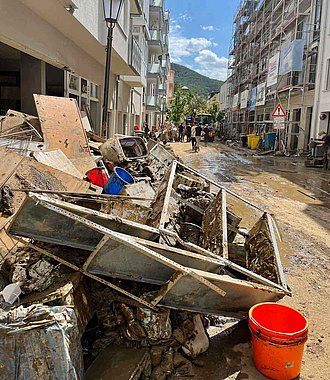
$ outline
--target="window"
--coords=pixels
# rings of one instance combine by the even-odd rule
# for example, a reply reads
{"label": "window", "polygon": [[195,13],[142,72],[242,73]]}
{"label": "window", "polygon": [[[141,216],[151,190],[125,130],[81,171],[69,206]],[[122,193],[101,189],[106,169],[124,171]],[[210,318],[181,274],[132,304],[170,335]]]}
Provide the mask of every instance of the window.
{"label": "window", "polygon": [[327,68],[326,77],[325,90],[328,91],[330,90],[330,59],[328,59],[327,62]]}
{"label": "window", "polygon": [[314,21],[314,28],[313,39],[315,40],[319,39],[320,35],[321,21],[322,5],[322,1],[320,0],[316,0],[315,10]]}
{"label": "window", "polygon": [[314,84],[315,84],[316,80],[316,79],[317,61],[318,57],[317,53],[315,53],[310,57],[309,62],[309,83]]}

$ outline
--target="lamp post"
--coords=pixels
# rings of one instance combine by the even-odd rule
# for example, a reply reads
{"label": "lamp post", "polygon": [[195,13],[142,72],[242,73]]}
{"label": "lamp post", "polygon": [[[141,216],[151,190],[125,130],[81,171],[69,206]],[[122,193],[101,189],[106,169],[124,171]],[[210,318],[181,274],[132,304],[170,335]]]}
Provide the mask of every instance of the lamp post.
{"label": "lamp post", "polygon": [[107,131],[108,108],[109,98],[109,86],[111,70],[112,47],[113,37],[113,31],[116,24],[118,20],[123,4],[125,0],[103,0],[104,17],[108,30],[107,38],[106,59],[105,75],[104,84],[103,108],[102,121],[102,131]]}
{"label": "lamp post", "polygon": [[162,101],[161,108],[161,125],[164,125],[165,111],[166,99],[166,95],[162,95],[161,97]]}

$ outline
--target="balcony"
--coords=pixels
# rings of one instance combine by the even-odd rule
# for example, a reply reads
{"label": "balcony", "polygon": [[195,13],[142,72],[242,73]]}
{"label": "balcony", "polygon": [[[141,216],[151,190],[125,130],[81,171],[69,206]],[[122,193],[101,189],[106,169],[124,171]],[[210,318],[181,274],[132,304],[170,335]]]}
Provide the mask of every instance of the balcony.
{"label": "balcony", "polygon": [[154,43],[159,43],[159,45],[162,41],[162,32],[160,30],[154,29],[156,30],[150,30],[150,34],[151,38],[150,41]]}
{"label": "balcony", "polygon": [[128,60],[129,67],[130,66],[134,71],[137,75],[141,75],[141,73],[142,53],[137,41],[136,40],[133,36],[132,33],[129,38]]}
{"label": "balcony", "polygon": [[143,9],[141,0],[130,0],[131,6],[131,13],[134,14],[142,14],[142,9]]}
{"label": "balcony", "polygon": [[151,0],[150,2],[150,6],[153,7],[162,7],[163,9],[164,4],[164,0]]}
{"label": "balcony", "polygon": [[147,75],[150,77],[156,77],[161,76],[162,72],[161,63],[151,63],[149,64],[148,65],[148,70]]}
{"label": "balcony", "polygon": [[158,93],[161,95],[166,94],[167,86],[165,81],[164,83],[160,84],[158,88]]}
{"label": "balcony", "polygon": [[160,99],[159,96],[147,96],[146,99],[146,106],[147,110],[157,110],[159,111],[161,107],[160,103]]}

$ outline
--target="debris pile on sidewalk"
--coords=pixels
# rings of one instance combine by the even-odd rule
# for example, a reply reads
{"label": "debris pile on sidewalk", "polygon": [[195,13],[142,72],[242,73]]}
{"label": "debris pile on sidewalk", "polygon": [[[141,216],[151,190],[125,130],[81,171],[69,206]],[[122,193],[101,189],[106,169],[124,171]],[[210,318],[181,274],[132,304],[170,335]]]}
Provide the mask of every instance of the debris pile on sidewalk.
{"label": "debris pile on sidewalk", "polygon": [[[259,302],[276,301],[291,293],[285,281],[279,251],[277,229],[271,216],[237,195],[182,164],[169,149],[155,142],[132,136],[118,136],[106,141],[91,132],[86,133],[75,100],[37,95],[35,98],[39,119],[11,111],[6,117],[22,118],[16,125],[25,132],[16,136],[17,129],[7,128],[7,137],[24,136],[19,142],[24,149],[13,148],[12,141],[0,149],[0,249],[1,256],[0,287],[0,355],[6,363],[0,369],[0,379],[12,379],[11,373],[25,373],[27,379],[61,377],[71,379],[96,379],[105,377],[120,379],[165,379],[194,377],[194,365],[200,364],[196,358],[209,348],[208,327],[227,317],[244,318],[250,307]],[[30,144],[33,139],[26,140],[26,128],[33,120],[33,126],[40,125],[41,148]],[[243,221],[238,203],[253,210],[249,221]]]}

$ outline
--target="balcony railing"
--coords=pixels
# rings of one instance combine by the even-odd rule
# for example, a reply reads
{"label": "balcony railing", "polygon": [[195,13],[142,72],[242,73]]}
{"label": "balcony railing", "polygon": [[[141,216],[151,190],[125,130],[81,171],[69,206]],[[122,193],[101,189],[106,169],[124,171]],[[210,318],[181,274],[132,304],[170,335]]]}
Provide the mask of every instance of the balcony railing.
{"label": "balcony railing", "polygon": [[136,73],[136,74],[141,75],[142,57],[142,53],[140,48],[137,42],[133,36],[134,35],[130,35],[129,49],[129,53],[128,62],[130,66]]}
{"label": "balcony railing", "polygon": [[162,34],[160,30],[154,29],[156,30],[151,30],[150,33],[151,37],[151,41],[156,42],[157,42],[161,43],[162,41]]}
{"label": "balcony railing", "polygon": [[161,7],[163,7],[164,3],[164,0],[151,0],[150,2],[150,6]]}
{"label": "balcony railing", "polygon": [[158,90],[159,94],[164,94],[166,91],[166,83],[162,83],[161,85],[160,83]]}
{"label": "balcony railing", "polygon": [[146,105],[147,107],[156,108],[160,108],[160,100],[159,96],[147,96],[146,99]]}
{"label": "balcony railing", "polygon": [[160,63],[149,63],[148,66],[148,74],[155,75],[161,75],[161,70],[162,72],[161,65]]}

